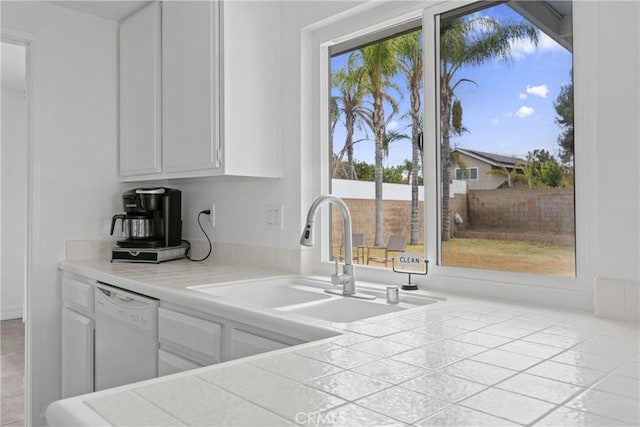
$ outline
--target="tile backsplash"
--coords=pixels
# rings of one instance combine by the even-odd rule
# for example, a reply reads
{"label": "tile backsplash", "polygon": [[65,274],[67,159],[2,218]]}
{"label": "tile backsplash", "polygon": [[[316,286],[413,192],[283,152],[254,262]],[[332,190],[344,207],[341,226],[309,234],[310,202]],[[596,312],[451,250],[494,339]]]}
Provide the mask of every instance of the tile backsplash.
{"label": "tile backsplash", "polygon": [[[204,263],[236,265],[245,265],[289,272],[296,274],[310,274],[303,266],[309,264],[302,262],[311,251],[267,247],[233,243],[213,242],[212,254]],[[67,261],[94,259],[111,260],[111,249],[115,244],[116,240],[68,240],[66,244],[65,252]],[[209,250],[208,242],[201,240],[191,240],[191,258],[200,259],[206,256]]]}
{"label": "tile backsplash", "polygon": [[65,247],[65,259],[69,261],[89,259],[100,259],[111,260],[111,248],[116,244],[116,240],[67,240]]}

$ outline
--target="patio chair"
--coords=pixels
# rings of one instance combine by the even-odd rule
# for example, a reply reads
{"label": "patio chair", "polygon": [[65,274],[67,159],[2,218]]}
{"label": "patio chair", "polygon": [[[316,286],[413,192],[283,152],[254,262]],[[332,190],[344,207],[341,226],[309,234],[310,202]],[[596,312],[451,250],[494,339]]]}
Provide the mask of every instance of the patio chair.
{"label": "patio chair", "polygon": [[[352,258],[354,262],[360,262],[361,258],[364,263],[364,233],[352,233]],[[344,246],[344,235],[343,233],[340,244],[338,259],[340,260],[344,260],[344,254],[343,256]],[[362,253],[362,255],[359,254]]]}
{"label": "patio chair", "polygon": [[[400,253],[404,251],[406,246],[406,237],[402,236],[395,235],[391,235],[386,246],[387,247],[367,247],[367,266],[370,261],[384,263],[386,268],[388,266],[388,262],[392,260],[389,254],[393,252]],[[371,249],[384,249],[384,257],[373,257],[369,254]]]}

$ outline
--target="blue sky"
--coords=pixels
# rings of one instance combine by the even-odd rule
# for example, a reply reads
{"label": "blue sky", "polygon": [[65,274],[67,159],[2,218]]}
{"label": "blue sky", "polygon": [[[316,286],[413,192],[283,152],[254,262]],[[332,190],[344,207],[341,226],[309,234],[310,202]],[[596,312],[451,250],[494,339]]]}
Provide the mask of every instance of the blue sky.
{"label": "blue sky", "polygon": [[[553,105],[563,85],[569,83],[572,64],[572,54],[544,34],[540,32],[538,47],[526,42],[516,42],[512,48],[513,58],[511,62],[492,60],[479,67],[463,67],[455,76],[472,80],[477,84],[462,83],[455,92],[463,107],[463,124],[470,132],[452,139],[452,144],[459,147],[505,155],[526,156],[527,152],[542,148],[555,155],[558,151],[557,137],[561,130],[555,123],[556,114]],[[391,144],[389,159],[385,159],[385,166],[403,164],[405,159],[411,159],[411,143],[407,139]],[[370,140],[357,143],[353,154],[357,160],[374,164],[374,146],[372,132],[364,126]],[[400,104],[400,113],[393,118],[390,128],[410,135],[410,120],[402,117],[409,109],[407,92]],[[522,21],[522,17],[505,5],[500,5],[478,12],[501,20]],[[344,128],[339,123],[334,134],[334,152],[338,152],[344,144]],[[344,67],[347,54],[332,59],[332,70]],[[406,83],[402,74],[394,77],[394,81],[405,93]],[[354,139],[366,138],[365,132],[358,131]]]}

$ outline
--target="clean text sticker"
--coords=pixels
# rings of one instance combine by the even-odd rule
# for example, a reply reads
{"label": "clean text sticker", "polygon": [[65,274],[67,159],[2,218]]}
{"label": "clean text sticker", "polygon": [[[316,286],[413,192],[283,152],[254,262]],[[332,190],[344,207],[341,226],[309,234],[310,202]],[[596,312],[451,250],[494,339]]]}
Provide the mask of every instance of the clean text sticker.
{"label": "clean text sticker", "polygon": [[420,254],[412,253],[400,253],[398,256],[398,261],[401,267],[408,268],[421,268],[423,261]]}

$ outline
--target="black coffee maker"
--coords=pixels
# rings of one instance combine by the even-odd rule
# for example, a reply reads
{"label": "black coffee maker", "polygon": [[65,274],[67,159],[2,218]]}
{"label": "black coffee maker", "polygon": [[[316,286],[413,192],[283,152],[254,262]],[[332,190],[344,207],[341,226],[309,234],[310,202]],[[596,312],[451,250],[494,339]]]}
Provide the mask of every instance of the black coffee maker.
{"label": "black coffee maker", "polygon": [[113,235],[117,221],[121,220],[123,240],[118,241],[112,252],[112,261],[157,262],[184,257],[187,246],[182,244],[182,233],[181,194],[179,190],[162,187],[154,188],[139,188],[130,190],[122,194],[124,214],[113,215],[111,226],[111,234]]}

